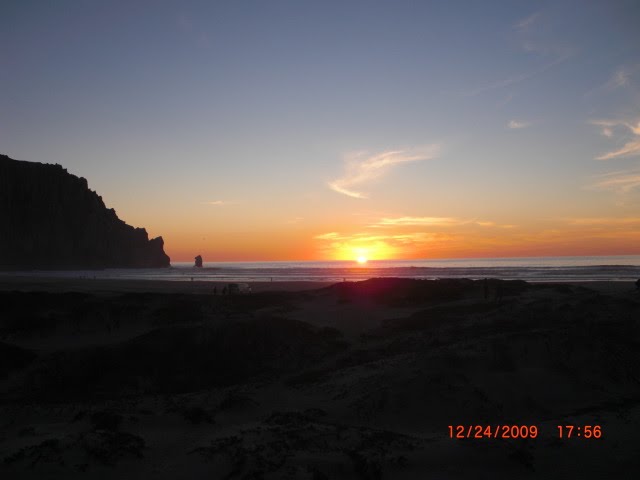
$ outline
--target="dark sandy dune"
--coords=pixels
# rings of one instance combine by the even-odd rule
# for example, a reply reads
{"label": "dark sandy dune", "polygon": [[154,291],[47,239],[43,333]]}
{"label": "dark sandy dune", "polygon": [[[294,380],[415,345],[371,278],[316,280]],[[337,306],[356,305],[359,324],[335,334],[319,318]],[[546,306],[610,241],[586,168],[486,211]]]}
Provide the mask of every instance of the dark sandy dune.
{"label": "dark sandy dune", "polygon": [[[22,284],[21,291],[0,291],[0,474],[4,478],[363,478],[636,478],[639,466],[640,388],[640,295],[631,285],[619,284],[597,289],[573,285],[540,285],[502,281],[375,279],[306,291],[267,291],[247,296],[226,297],[184,293],[34,291]],[[450,438],[449,425],[522,425],[538,427],[537,438]],[[600,426],[601,438],[558,438],[558,425]]]}

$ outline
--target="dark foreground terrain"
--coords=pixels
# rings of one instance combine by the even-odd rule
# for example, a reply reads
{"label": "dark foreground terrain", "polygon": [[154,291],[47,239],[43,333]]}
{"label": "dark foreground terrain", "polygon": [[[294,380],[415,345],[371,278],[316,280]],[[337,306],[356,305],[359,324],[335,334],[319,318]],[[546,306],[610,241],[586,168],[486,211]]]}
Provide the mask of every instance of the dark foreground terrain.
{"label": "dark foreground terrain", "polygon": [[[637,478],[640,464],[640,295],[632,285],[613,284],[597,289],[574,285],[531,285],[524,282],[375,279],[301,292],[266,292],[230,297],[182,293],[46,292],[29,289],[0,291],[0,478],[230,478],[388,479],[510,478]],[[522,425],[538,427],[537,438],[450,438],[449,425],[475,426]],[[559,438],[558,425],[575,425],[572,438]],[[586,438],[586,426],[600,426],[601,438]]]}

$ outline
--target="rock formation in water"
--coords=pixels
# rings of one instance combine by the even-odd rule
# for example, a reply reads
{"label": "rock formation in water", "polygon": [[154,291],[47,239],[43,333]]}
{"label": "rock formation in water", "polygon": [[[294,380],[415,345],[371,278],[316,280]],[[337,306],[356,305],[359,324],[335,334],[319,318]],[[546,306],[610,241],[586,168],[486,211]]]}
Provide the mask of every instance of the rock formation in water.
{"label": "rock formation in water", "polygon": [[202,256],[199,255],[195,257],[195,267],[201,268],[203,265],[203,261]]}
{"label": "rock formation in water", "polygon": [[150,240],[145,228],[134,228],[118,218],[114,209],[107,209],[101,197],[88,188],[87,180],[71,174],[59,165],[46,164],[14,160],[5,155],[0,156],[0,269],[23,269],[129,268],[168,267],[171,261],[163,249],[164,242],[161,236]]}

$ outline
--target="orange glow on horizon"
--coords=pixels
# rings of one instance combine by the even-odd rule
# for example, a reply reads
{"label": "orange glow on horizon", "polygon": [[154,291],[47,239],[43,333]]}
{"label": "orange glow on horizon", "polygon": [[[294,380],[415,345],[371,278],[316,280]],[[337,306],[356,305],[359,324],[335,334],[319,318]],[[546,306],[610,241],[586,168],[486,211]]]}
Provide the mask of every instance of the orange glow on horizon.
{"label": "orange glow on horizon", "polygon": [[202,255],[205,262],[262,261],[299,261],[342,260],[365,265],[361,258],[367,261],[425,259],[527,257],[599,255],[640,255],[640,230],[623,222],[610,221],[603,225],[571,222],[525,225],[503,228],[497,226],[475,225],[423,227],[405,227],[348,230],[348,224],[334,229],[309,226],[305,228],[277,230],[256,228],[242,232],[207,231],[200,233],[192,229],[170,229],[164,234],[165,250],[173,262],[191,262],[196,255]]}

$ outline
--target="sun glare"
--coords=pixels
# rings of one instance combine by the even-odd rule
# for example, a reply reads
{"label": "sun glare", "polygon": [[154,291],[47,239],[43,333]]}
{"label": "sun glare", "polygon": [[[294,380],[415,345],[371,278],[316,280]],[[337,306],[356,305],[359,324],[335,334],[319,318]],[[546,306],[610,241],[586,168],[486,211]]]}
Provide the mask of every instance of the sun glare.
{"label": "sun glare", "polygon": [[355,241],[348,241],[332,245],[332,252],[331,259],[336,260],[352,262],[361,265],[366,265],[373,261],[377,261],[394,258],[398,257],[396,249],[382,242],[368,242],[364,245],[357,237]]}

